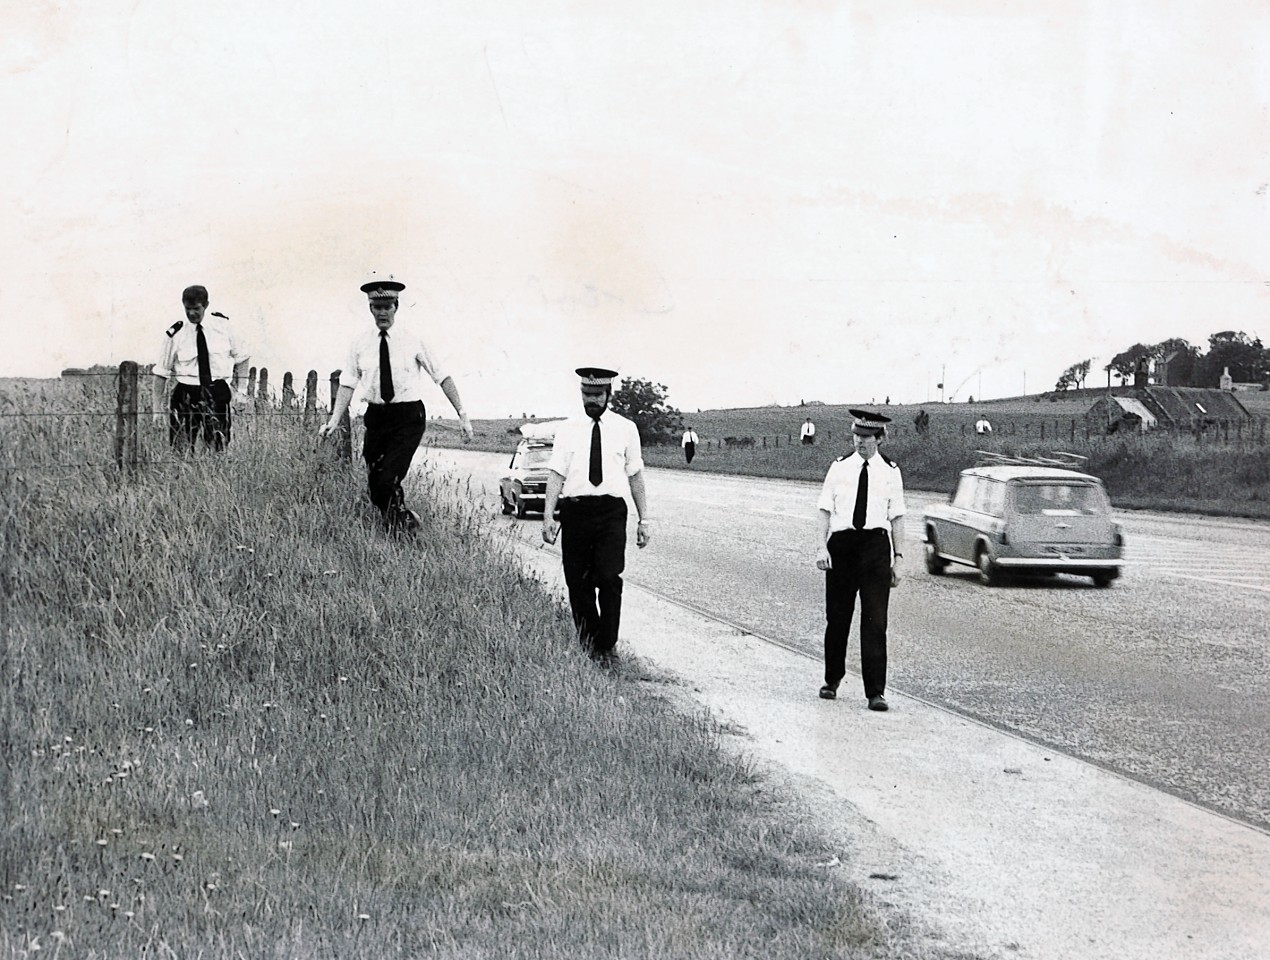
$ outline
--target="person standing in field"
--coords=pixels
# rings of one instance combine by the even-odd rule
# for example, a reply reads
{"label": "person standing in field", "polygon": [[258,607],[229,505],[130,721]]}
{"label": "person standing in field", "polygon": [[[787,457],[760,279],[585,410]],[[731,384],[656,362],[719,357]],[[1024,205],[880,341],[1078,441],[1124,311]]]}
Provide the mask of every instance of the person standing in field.
{"label": "person standing in field", "polygon": [[[617,371],[594,367],[578,368],[584,415],[570,418],[557,427],[550,463],[544,509],[542,537],[548,545],[561,539],[562,564],[574,623],[580,640],[593,658],[604,663],[615,661],[620,622],[628,515],[626,496],[634,502],[638,516],[636,540],[639,549],[647,546],[650,536],[640,438],[635,423],[607,409]],[[553,519],[559,506],[559,521]]]}
{"label": "person standing in field", "polygon": [[815,425],[810,416],[808,416],[802,425],[800,431],[800,437],[802,445],[812,445],[815,443],[816,429]]}
{"label": "person standing in field", "polygon": [[686,463],[691,464],[694,458],[697,445],[699,441],[696,432],[689,426],[682,435],[681,444],[685,455]]}
{"label": "person standing in field", "polygon": [[228,319],[222,312],[208,312],[209,294],[205,286],[193,285],[182,290],[182,302],[186,319],[175,322],[168,328],[159,360],[153,368],[152,408],[155,420],[159,420],[168,379],[176,379],[169,401],[169,438],[172,448],[193,452],[200,436],[216,451],[223,450],[231,440],[231,381],[237,385],[245,373],[249,359],[231,330]]}
{"label": "person standing in field", "polygon": [[334,432],[356,393],[367,400],[363,454],[368,470],[368,487],[371,503],[379,510],[388,533],[411,533],[419,527],[419,516],[406,506],[402,483],[426,430],[427,417],[422,395],[424,373],[440,386],[458,416],[466,441],[474,435],[454,380],[436,363],[426,345],[410,331],[394,327],[404,284],[390,274],[381,277],[373,274],[360,288],[367,296],[375,329],[358,336],[350,345],[334,407],[329,420],[318,429],[320,437]]}
{"label": "person standing in field", "polygon": [[871,411],[851,409],[854,452],[837,459],[828,470],[817,505],[819,514],[816,567],[825,572],[826,624],[824,643],[824,682],[818,694],[822,699],[834,699],[845,672],[845,655],[857,594],[860,601],[860,642],[862,680],[869,709],[882,712],[888,709],[885,693],[887,670],[887,633],[890,590],[900,582],[900,520],[905,511],[901,471],[897,464],[877,449],[890,418]]}
{"label": "person standing in field", "polygon": [[981,415],[974,425],[975,432],[979,435],[987,435],[993,432],[992,425],[986,416]]}

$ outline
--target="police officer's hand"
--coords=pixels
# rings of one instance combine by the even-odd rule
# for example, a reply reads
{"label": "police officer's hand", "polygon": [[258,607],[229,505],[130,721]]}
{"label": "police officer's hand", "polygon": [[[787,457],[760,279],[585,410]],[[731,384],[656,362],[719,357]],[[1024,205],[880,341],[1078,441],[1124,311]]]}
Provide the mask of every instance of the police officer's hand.
{"label": "police officer's hand", "polygon": [[642,549],[647,546],[650,540],[651,529],[647,521],[640,521],[637,526],[637,536],[636,540],[638,548]]}
{"label": "police officer's hand", "polygon": [[902,578],[900,567],[901,558],[898,556],[893,559],[891,569],[891,587],[898,586]]}
{"label": "police officer's hand", "polygon": [[559,522],[544,516],[542,531],[542,539],[548,544],[555,544],[559,534],[560,526]]}
{"label": "police officer's hand", "polygon": [[824,571],[832,570],[832,560],[827,546],[820,549],[816,562],[817,569]]}

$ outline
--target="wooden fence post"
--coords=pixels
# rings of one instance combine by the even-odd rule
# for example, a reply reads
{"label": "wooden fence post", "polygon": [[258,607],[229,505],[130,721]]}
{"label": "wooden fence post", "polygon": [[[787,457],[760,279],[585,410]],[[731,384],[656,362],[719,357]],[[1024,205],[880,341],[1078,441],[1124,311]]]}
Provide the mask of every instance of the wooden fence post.
{"label": "wooden fence post", "polygon": [[[337,447],[337,455],[342,461],[352,461],[351,414],[347,408],[343,414],[338,426]],[[337,396],[340,390],[342,370],[336,369],[330,374],[331,412],[334,411]]]}
{"label": "wooden fence post", "polygon": [[256,395],[256,409],[258,413],[268,405],[268,369],[262,366],[259,371],[257,394]]}
{"label": "wooden fence post", "polygon": [[115,456],[117,467],[129,474],[135,472],[137,465],[137,422],[138,364],[133,361],[125,361],[119,366],[116,417]]}
{"label": "wooden fence post", "polygon": [[282,401],[282,406],[283,410],[290,411],[296,406],[296,396],[294,388],[294,381],[292,373],[288,371],[283,374]]}
{"label": "wooden fence post", "polygon": [[257,371],[256,367],[252,366],[249,369],[247,389],[247,398],[254,399],[256,392]]}
{"label": "wooden fence post", "polygon": [[307,373],[306,382],[304,416],[306,422],[314,418],[316,413],[318,374],[315,370],[311,370]]}

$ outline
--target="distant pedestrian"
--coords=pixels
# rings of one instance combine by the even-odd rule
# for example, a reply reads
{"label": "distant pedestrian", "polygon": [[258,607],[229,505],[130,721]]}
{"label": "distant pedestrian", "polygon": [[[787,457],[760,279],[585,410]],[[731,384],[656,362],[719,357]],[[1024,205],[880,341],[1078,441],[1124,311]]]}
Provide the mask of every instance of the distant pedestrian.
{"label": "distant pedestrian", "polygon": [[698,439],[697,435],[692,427],[688,427],[684,432],[681,440],[681,444],[685,455],[686,463],[691,464],[694,458]]}
{"label": "distant pedestrian", "polygon": [[916,433],[923,436],[927,434],[929,429],[929,422],[930,418],[928,412],[923,409],[920,409],[914,417],[914,425]]}
{"label": "distant pedestrian", "polygon": [[816,431],[816,426],[809,415],[802,425],[800,432],[800,437],[802,445],[812,445],[815,443]]}
{"label": "distant pedestrian", "polygon": [[[580,639],[594,660],[613,662],[619,633],[628,516],[627,495],[633,500],[638,516],[636,543],[641,549],[648,545],[650,533],[640,439],[635,423],[607,409],[616,371],[595,367],[578,368],[584,414],[562,422],[557,429],[550,463],[544,509],[542,538],[551,545],[561,536],[562,564],[574,623]],[[553,518],[558,505],[559,521]]]}
{"label": "distant pedestrian", "polygon": [[182,302],[186,319],[175,322],[168,328],[159,360],[153,368],[152,408],[158,421],[168,379],[175,379],[169,402],[169,438],[172,448],[193,451],[200,436],[215,450],[222,451],[231,440],[231,382],[236,385],[244,375],[249,359],[232,332],[228,318],[221,312],[208,312],[209,296],[205,286],[193,285],[182,290]]}
{"label": "distant pedestrian", "polygon": [[981,415],[979,419],[975,423],[974,427],[976,434],[982,435],[991,434],[993,431],[992,425],[986,417]]}
{"label": "distant pedestrian", "polygon": [[367,400],[363,454],[368,470],[368,485],[371,502],[380,511],[386,531],[410,533],[419,527],[419,516],[406,507],[402,483],[426,430],[427,417],[422,395],[425,373],[440,386],[458,416],[466,440],[472,439],[473,431],[453,379],[436,363],[426,345],[408,330],[394,329],[400,294],[406,286],[390,274],[382,277],[374,276],[360,287],[367,296],[375,328],[357,337],[350,346],[334,408],[328,421],[318,429],[322,437],[335,430],[356,394]]}
{"label": "distant pedestrian", "polygon": [[834,699],[845,672],[845,656],[857,594],[860,601],[860,644],[862,681],[869,709],[882,712],[889,708],[884,695],[887,675],[887,633],[890,589],[900,583],[900,519],[905,511],[901,471],[896,463],[877,450],[890,418],[871,411],[851,409],[854,452],[837,459],[828,470],[817,505],[819,513],[816,567],[825,572],[826,602],[826,627],[824,641],[824,683],[818,694],[824,699]]}

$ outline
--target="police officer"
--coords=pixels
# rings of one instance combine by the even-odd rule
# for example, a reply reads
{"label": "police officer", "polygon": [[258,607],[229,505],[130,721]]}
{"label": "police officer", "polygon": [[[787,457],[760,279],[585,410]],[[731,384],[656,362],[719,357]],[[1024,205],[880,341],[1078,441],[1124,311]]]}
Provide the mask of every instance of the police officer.
{"label": "police officer", "polygon": [[419,528],[419,516],[406,507],[402,483],[426,430],[426,409],[422,399],[423,379],[425,372],[441,388],[457,414],[467,441],[474,435],[454,380],[437,364],[423,342],[407,330],[393,329],[404,284],[391,275],[373,275],[359,288],[367,295],[375,329],[358,336],[350,346],[334,407],[329,420],[318,429],[322,437],[336,429],[356,393],[367,400],[363,454],[368,470],[369,497],[382,516],[386,531],[410,533]]}
{"label": "police officer", "polygon": [[[636,543],[642,550],[650,540],[640,439],[635,423],[607,409],[616,371],[596,367],[580,367],[576,372],[581,380],[581,397],[585,415],[567,419],[557,428],[549,469],[542,533],[544,541],[552,545],[561,534],[562,562],[573,618],[580,639],[593,658],[606,663],[614,661],[620,621],[628,511],[625,497],[629,494],[639,515]],[[558,504],[559,522],[553,518]]]}
{"label": "police officer", "polygon": [[905,511],[901,471],[895,462],[877,450],[890,418],[871,411],[852,409],[854,453],[838,458],[829,468],[818,503],[819,525],[817,568],[825,571],[826,613],[824,685],[818,691],[821,698],[835,700],[838,686],[845,674],[845,654],[857,594],[860,600],[861,616],[860,636],[862,680],[869,709],[882,712],[888,709],[885,693],[887,662],[887,622],[890,589],[900,583],[900,519]]}
{"label": "police officer", "polygon": [[209,296],[205,286],[193,285],[181,292],[186,321],[176,321],[168,329],[159,360],[153,368],[153,411],[157,421],[168,379],[176,378],[169,402],[169,439],[173,448],[187,448],[192,452],[200,435],[216,450],[223,450],[231,438],[231,389],[228,379],[238,383],[244,374],[249,359],[232,333],[227,316],[218,312],[208,312]]}

